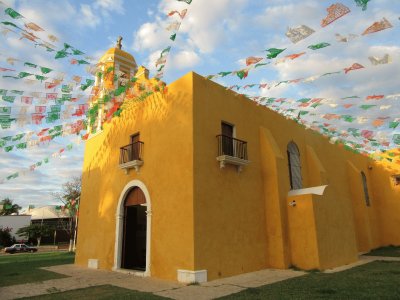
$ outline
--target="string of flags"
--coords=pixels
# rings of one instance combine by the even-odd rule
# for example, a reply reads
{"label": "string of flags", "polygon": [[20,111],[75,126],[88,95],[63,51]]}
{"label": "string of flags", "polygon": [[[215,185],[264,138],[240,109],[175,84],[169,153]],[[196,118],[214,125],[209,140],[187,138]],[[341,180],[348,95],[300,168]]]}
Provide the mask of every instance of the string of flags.
{"label": "string of flags", "polygon": [[[170,39],[173,43],[175,41],[176,37],[184,18],[187,15],[188,9],[184,9],[180,11],[176,10],[174,10],[170,11],[167,15],[169,17],[173,17],[177,15],[179,18],[179,20],[172,21],[166,28],[167,31],[171,31]],[[160,54],[159,58],[157,59],[155,63],[155,67],[157,68],[157,73],[154,77],[160,79],[162,78],[164,74],[163,69],[164,69],[172,46],[170,44],[169,46],[163,49]],[[184,2],[189,5],[192,3],[192,0],[176,0],[179,2]]]}
{"label": "string of flags", "polygon": [[[11,8],[6,6],[5,4],[0,1],[0,6],[4,8],[4,15],[10,18],[10,21],[6,20],[0,22],[2,29],[1,34],[6,35],[10,32],[14,33],[20,36],[20,40],[25,40],[29,41],[33,43],[35,47],[38,46],[42,48],[48,52],[55,52],[54,58],[57,59],[64,58],[70,56],[81,56],[85,54],[85,53],[67,43],[63,43],[63,47],[57,49],[57,47],[54,43],[58,42],[59,38],[52,34],[47,34],[44,38],[41,33],[46,34],[46,31],[41,27],[25,18],[23,15]],[[38,36],[41,35],[42,37]]]}
{"label": "string of flags", "polygon": [[[368,68],[358,63],[353,63],[351,66],[342,68],[341,70],[329,72],[326,72],[322,74],[314,75],[304,78],[300,78],[285,80],[278,81],[267,83],[266,82],[249,84],[243,85],[233,85],[227,88],[231,90],[235,89],[236,90],[253,88],[255,87],[261,89],[267,89],[269,90],[279,86],[290,84],[307,83],[313,82],[324,77],[328,76],[345,74],[345,75],[352,71],[363,69]],[[380,58],[375,56],[368,57],[368,58],[373,66],[381,65],[391,63],[392,59],[389,54],[385,54],[384,56]],[[222,77],[229,75],[226,71],[227,74],[221,74]]]}
{"label": "string of flags", "polygon": [[[207,79],[213,79],[230,75],[235,75],[241,79],[246,78],[251,70],[271,64],[270,60],[275,58],[284,51],[287,49],[285,48],[268,48],[266,57],[259,57],[251,56],[246,59],[246,68],[235,71],[224,71],[206,76]],[[362,32],[361,35],[351,34],[347,36],[343,36],[339,34],[336,34],[336,40],[339,42],[348,42],[362,36],[394,27],[385,17],[380,21],[376,21]],[[327,8],[328,14],[321,22],[321,27],[324,27],[350,12],[350,9],[342,4],[338,3]],[[286,32],[286,36],[295,44],[305,39],[315,32],[315,30],[305,25],[302,25],[297,27],[291,28]],[[275,64],[283,63],[289,60],[294,60],[306,54],[306,50],[301,52],[290,54],[276,61]],[[321,43],[307,45],[307,48],[314,51],[322,49],[331,46],[331,44],[326,42],[319,42]],[[355,65],[348,70],[353,70],[361,66]]]}

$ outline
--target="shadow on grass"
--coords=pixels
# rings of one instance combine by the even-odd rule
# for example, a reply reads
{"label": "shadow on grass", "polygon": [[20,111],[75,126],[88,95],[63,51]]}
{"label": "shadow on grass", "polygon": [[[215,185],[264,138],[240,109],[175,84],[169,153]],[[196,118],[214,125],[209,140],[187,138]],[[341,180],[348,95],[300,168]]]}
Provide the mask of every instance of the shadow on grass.
{"label": "shadow on grass", "polygon": [[37,296],[33,297],[21,298],[22,299],[29,299],[42,300],[55,299],[68,300],[76,298],[82,298],[82,296],[85,300],[110,299],[148,299],[152,300],[165,299],[169,299],[149,293],[141,292],[118,287],[110,285],[99,285],[101,286],[96,286],[68,291],[62,292],[58,292],[50,294]]}
{"label": "shadow on grass", "polygon": [[227,296],[219,299],[320,299],[400,299],[400,262],[375,261],[364,265],[340,272],[327,274],[328,273],[312,273],[299,277],[256,288],[247,289],[238,293]]}
{"label": "shadow on grass", "polygon": [[64,278],[68,276],[40,269],[43,267],[66,264],[70,264],[74,262],[74,253],[65,253],[55,252],[53,253],[32,253],[28,254],[6,255],[0,256],[0,287],[41,281],[52,279]]}
{"label": "shadow on grass", "polygon": [[377,256],[396,257],[400,257],[400,246],[396,246],[390,245],[392,246],[383,247],[372,250],[368,253],[364,255],[371,256]]}

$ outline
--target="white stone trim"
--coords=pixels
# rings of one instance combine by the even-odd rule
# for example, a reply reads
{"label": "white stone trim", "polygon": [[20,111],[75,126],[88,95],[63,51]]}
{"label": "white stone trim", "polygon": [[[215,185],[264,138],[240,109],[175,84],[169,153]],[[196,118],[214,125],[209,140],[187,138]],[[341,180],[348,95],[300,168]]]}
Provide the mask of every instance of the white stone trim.
{"label": "white stone trim", "polygon": [[237,166],[238,172],[240,172],[242,171],[242,167],[249,164],[250,162],[249,160],[245,160],[237,157],[226,155],[221,155],[216,158],[220,163],[220,167],[221,169],[225,167],[227,163],[228,164],[232,164]]}
{"label": "white stone trim", "polygon": [[178,282],[187,283],[202,283],[207,282],[207,270],[202,270],[194,271],[178,269],[177,272],[177,278]]}
{"label": "white stone trim", "polygon": [[139,173],[140,168],[143,164],[143,161],[141,160],[132,160],[134,161],[130,161],[123,164],[120,164],[119,167],[124,170],[125,170],[125,174],[127,174],[129,173],[129,169],[133,168],[138,173]]}
{"label": "white stone trim", "polygon": [[[127,183],[120,195],[116,211],[116,227],[115,236],[114,259],[114,263],[113,270],[136,275],[141,276],[147,277],[151,275],[150,269],[151,265],[150,259],[151,257],[151,215],[152,217],[151,208],[151,202],[149,192],[144,183],[139,180],[133,180]],[[140,188],[143,192],[145,196],[146,200],[146,204],[142,205],[147,207],[146,213],[147,217],[146,247],[146,268],[144,272],[140,272],[133,270],[125,270],[121,268],[121,254],[122,250],[123,228],[124,201],[126,196],[130,190],[135,187]]]}
{"label": "white stone trim", "polygon": [[325,190],[325,188],[329,185],[324,185],[320,186],[312,187],[308,188],[292,190],[288,192],[288,196],[295,196],[308,194],[323,195]]}

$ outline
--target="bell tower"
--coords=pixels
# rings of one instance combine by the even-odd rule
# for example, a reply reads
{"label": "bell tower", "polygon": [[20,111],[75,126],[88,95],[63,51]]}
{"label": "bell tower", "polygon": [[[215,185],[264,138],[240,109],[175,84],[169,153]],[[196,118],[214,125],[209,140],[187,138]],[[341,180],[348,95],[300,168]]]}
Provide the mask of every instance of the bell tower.
{"label": "bell tower", "polygon": [[[94,128],[98,131],[100,131],[103,120],[105,116],[104,115],[105,110],[109,109],[113,104],[111,103],[104,103],[104,101],[99,101],[106,95],[116,90],[120,87],[123,86],[136,74],[138,67],[134,58],[131,54],[122,50],[122,42],[123,38],[119,35],[115,47],[108,49],[98,62],[95,74],[95,83],[94,88],[96,92],[95,101],[92,101],[91,106],[98,105],[97,121],[93,124],[89,124],[88,129],[90,133]],[[114,99],[114,101],[123,101],[123,95],[118,99]]]}

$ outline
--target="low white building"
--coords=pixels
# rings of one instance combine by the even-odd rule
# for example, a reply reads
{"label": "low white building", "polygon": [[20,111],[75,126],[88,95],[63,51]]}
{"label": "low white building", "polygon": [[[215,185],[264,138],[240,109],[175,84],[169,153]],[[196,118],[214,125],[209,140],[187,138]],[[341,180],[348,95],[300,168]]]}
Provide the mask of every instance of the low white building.
{"label": "low white building", "polygon": [[17,229],[27,226],[29,226],[31,221],[31,216],[29,215],[10,215],[6,216],[0,216],[0,227],[6,228],[7,227],[12,229],[10,233],[12,237],[13,237],[18,241],[26,240],[26,238],[25,237],[21,237],[15,233],[19,230]]}

